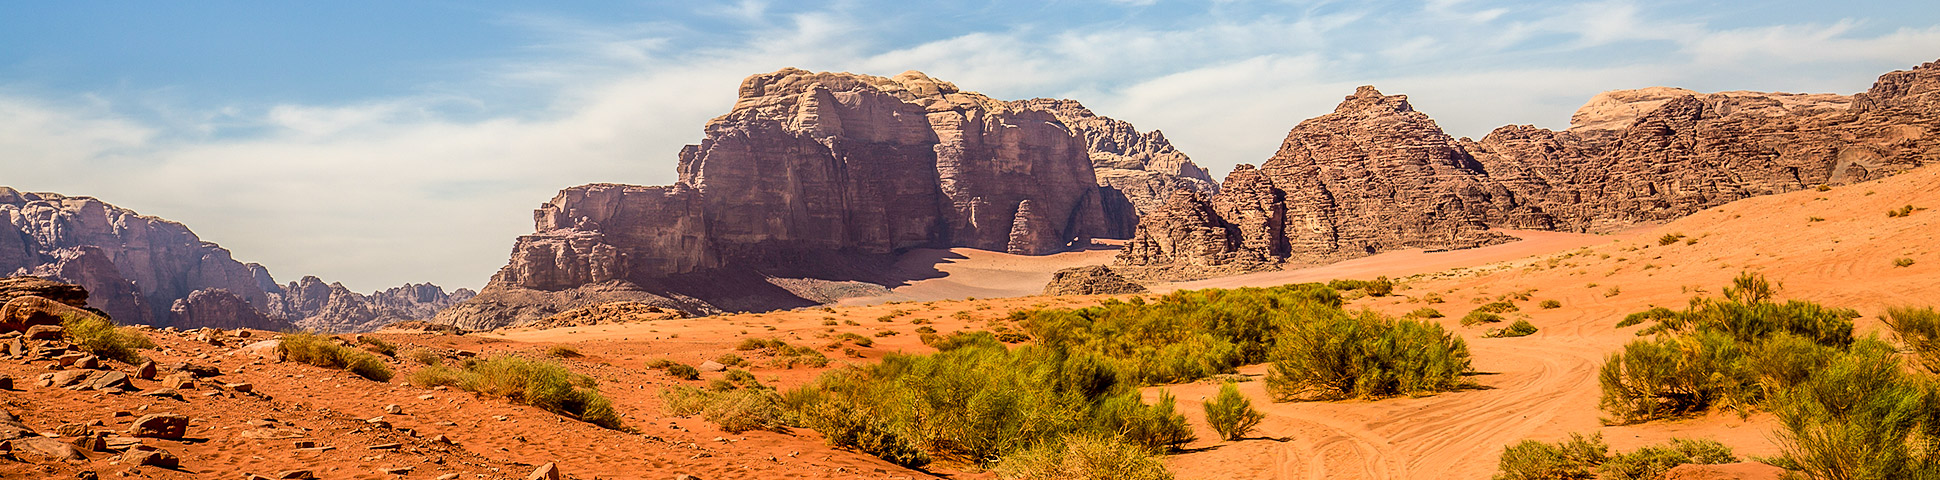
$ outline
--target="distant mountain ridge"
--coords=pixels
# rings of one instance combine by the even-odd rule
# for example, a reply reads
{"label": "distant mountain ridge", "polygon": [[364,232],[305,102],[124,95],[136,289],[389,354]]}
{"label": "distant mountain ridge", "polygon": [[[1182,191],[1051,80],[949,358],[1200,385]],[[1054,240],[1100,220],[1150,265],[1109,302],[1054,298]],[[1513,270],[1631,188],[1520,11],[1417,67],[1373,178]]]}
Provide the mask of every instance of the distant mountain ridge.
{"label": "distant mountain ridge", "polygon": [[352,293],[338,284],[325,285],[313,276],[278,287],[265,266],[235,261],[229,251],[214,243],[203,241],[183,224],[140,214],[91,197],[28,192],[0,186],[0,268],[0,274],[43,276],[84,286],[90,293],[89,304],[106,312],[121,323],[185,327],[253,328],[267,330],[310,329],[335,332],[367,331],[392,321],[430,318],[438,309],[469,298],[473,293],[465,288],[448,294],[434,285],[406,285],[367,296]]}
{"label": "distant mountain ridge", "polygon": [[1603,232],[1647,222],[1666,221],[1742,198],[1876,179],[1940,160],[1940,61],[1882,75],[1869,91],[1853,95],[1729,92],[1706,94],[1664,87],[1601,93],[1577,112],[1568,131],[1553,131],[1525,125],[1500,127],[1480,140],[1451,138],[1401,95],[1385,95],[1372,87],[1361,87],[1332,113],[1304,121],[1290,131],[1278,153],[1257,167],[1241,164],[1227,177],[1218,194],[1176,190],[1163,211],[1143,217],[1137,232],[1117,257],[1121,265],[1164,267],[1326,262],[1403,248],[1447,249],[1479,246],[1511,240],[1492,228]]}

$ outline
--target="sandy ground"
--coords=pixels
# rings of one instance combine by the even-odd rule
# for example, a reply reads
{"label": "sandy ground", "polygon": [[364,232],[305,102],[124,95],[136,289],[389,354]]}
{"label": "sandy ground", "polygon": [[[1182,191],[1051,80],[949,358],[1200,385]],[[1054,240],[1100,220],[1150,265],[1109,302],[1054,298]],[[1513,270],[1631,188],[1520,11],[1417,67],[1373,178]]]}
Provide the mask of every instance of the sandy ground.
{"label": "sandy ground", "polygon": [[[1245,286],[1386,275],[1402,281],[1396,296],[1352,299],[1348,306],[1395,314],[1430,306],[1449,316],[1440,320],[1470,343],[1482,388],[1427,397],[1344,402],[1270,403],[1258,381],[1240,386],[1269,417],[1250,439],[1221,443],[1203,421],[1198,403],[1216,390],[1210,383],[1151,387],[1148,397],[1171,390],[1201,439],[1167,460],[1181,479],[1488,479],[1503,447],[1524,439],[1558,440],[1573,432],[1599,432],[1620,451],[1677,437],[1715,438],[1750,456],[1775,454],[1770,418],[1732,414],[1614,427],[1600,423],[1595,375],[1603,357],[1635,336],[1613,326],[1623,315],[1655,306],[1681,307],[1692,295],[1713,294],[1742,270],[1758,271],[1785,285],[1780,296],[1860,309],[1862,332],[1877,330],[1876,315],[1891,305],[1934,303],[1940,263],[1933,239],[1940,236],[1940,211],[1889,219],[1885,212],[1900,205],[1940,206],[1940,169],[1929,168],[1879,182],[1745,200],[1654,228],[1606,236],[1521,232],[1524,242],[1453,252],[1395,252],[1313,269],[1265,273],[1172,285],[1162,289]],[[447,355],[537,354],[561,344],[585,354],[562,363],[596,379],[635,433],[607,430],[493,397],[410,386],[402,379],[376,383],[338,372],[256,356],[233,340],[219,347],[156,331],[158,361],[213,364],[225,372],[216,383],[251,382],[260,395],[204,388],[177,400],[34,387],[47,362],[0,361],[0,374],[14,377],[17,390],[0,392],[0,401],[38,432],[52,432],[59,424],[101,422],[99,429],[126,429],[128,413],[177,412],[193,417],[188,441],[148,441],[183,457],[180,471],[119,465],[110,454],[92,453],[85,463],[30,464],[0,460],[0,478],[74,478],[79,471],[139,478],[183,478],[312,469],[324,478],[524,478],[538,464],[557,461],[568,478],[668,478],[683,472],[707,478],[991,478],[965,465],[937,465],[926,471],[907,470],[860,453],[826,447],[815,431],[727,433],[700,419],[667,416],[657,393],[669,385],[701,386],[721,373],[686,382],[643,366],[658,357],[694,364],[729,352],[744,337],[772,338],[822,347],[844,332],[869,336],[874,346],[826,349],[834,368],[899,352],[926,352],[916,333],[987,329],[1014,309],[1085,306],[1106,297],[1031,297],[1058,267],[1109,262],[1112,250],[1100,249],[1043,257],[1023,257],[962,249],[909,258],[912,268],[935,266],[947,275],[911,283],[861,305],[541,330],[519,329],[460,336],[392,332],[376,334],[406,350],[421,348]],[[1543,330],[1527,338],[1480,339],[1485,327],[1460,327],[1454,319],[1511,291],[1531,294],[1518,311]],[[748,354],[758,380],[784,389],[801,385],[825,369],[773,367]],[[332,450],[297,450],[295,440],[312,440]],[[1665,233],[1682,233],[1685,240],[1659,246]],[[363,420],[380,415],[395,427],[375,427]],[[405,360],[390,360],[402,374],[417,368]],[[1561,302],[1561,309],[1539,309],[1546,298]],[[383,414],[388,404],[399,404],[404,414]],[[1911,258],[1914,266],[1894,267],[1895,258]],[[381,470],[409,466],[404,475]],[[446,434],[451,445],[429,440]],[[1241,371],[1262,376],[1263,366]],[[1446,302],[1427,303],[1430,292]]]}

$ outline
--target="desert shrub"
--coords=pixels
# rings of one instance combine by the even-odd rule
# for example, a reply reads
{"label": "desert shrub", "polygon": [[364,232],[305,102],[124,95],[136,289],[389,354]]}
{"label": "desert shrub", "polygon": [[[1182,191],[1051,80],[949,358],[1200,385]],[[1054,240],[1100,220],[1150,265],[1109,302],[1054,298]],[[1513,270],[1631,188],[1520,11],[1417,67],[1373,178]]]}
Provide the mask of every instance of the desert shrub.
{"label": "desert shrub", "polygon": [[1221,385],[1219,392],[1213,399],[1203,404],[1204,412],[1208,422],[1223,440],[1238,440],[1252,430],[1264,419],[1264,415],[1252,408],[1250,400],[1240,393],[1235,384],[1229,382]]}
{"label": "desert shrub", "polygon": [[1468,349],[1461,339],[1432,323],[1408,320],[1389,320],[1370,312],[1351,315],[1337,312],[1333,315],[1291,325],[1285,335],[1280,336],[1271,359],[1272,366],[1266,381],[1267,391],[1277,400],[1361,398],[1377,398],[1398,395],[1417,396],[1452,390],[1469,384],[1462,376],[1472,371]]}
{"label": "desert shrub", "polygon": [[1846,308],[1829,308],[1816,303],[1794,300],[1778,304],[1772,300],[1778,288],[1763,277],[1753,273],[1743,273],[1722,290],[1724,298],[1694,298],[1684,311],[1673,311],[1661,307],[1627,316],[1618,326],[1625,327],[1649,321],[1657,322],[1637,335],[1672,334],[1706,331],[1727,333],[1739,342],[1753,343],[1781,332],[1791,333],[1826,345],[1842,347],[1852,342],[1853,319],[1860,317],[1857,312]]}
{"label": "desert shrub", "polygon": [[1908,204],[1897,209],[1891,210],[1887,213],[1887,217],[1907,217],[1916,211],[1925,210],[1925,208],[1915,206]]}
{"label": "desert shrub", "polygon": [[1729,448],[1715,441],[1672,439],[1668,445],[1642,447],[1636,451],[1611,455],[1600,433],[1587,437],[1572,433],[1569,439],[1554,444],[1527,440],[1506,448],[1500,458],[1496,480],[1552,480],[1556,479],[1653,480],[1677,465],[1730,463],[1739,461]]}
{"label": "desert shrub", "polygon": [[700,371],[694,366],[680,363],[675,363],[665,368],[669,375],[678,379],[687,380],[698,380],[700,377]]}
{"label": "desert shrub", "polygon": [[1460,320],[1460,324],[1464,326],[1472,326],[1487,323],[1498,323],[1504,321],[1504,318],[1498,314],[1479,310],[1475,310],[1468,313]]}
{"label": "desert shrub", "polygon": [[724,371],[724,379],[736,387],[747,388],[761,388],[763,387],[753,374],[745,370],[731,368]]}
{"label": "desert shrub", "polygon": [[894,336],[899,334],[899,332],[895,330],[885,328],[877,331],[873,336],[880,337],[885,337]]}
{"label": "desert shrub", "polygon": [[1603,297],[1613,297],[1619,295],[1621,292],[1621,287],[1613,285],[1607,288],[1603,293]]}
{"label": "desert shrub", "polygon": [[574,347],[563,345],[554,345],[547,348],[545,352],[545,356],[549,357],[565,359],[566,358],[579,358],[584,356]]}
{"label": "desert shrub", "polygon": [[673,366],[678,363],[668,358],[656,358],[645,363],[646,368],[651,369],[665,369]]}
{"label": "desert shrub", "polygon": [[96,356],[119,361],[130,364],[139,364],[148,360],[140,354],[138,350],[156,348],[154,342],[138,330],[128,327],[118,327],[109,319],[95,315],[73,315],[61,317],[64,333],[70,343]]}
{"label": "desert shrub", "polygon": [[1030,480],[1169,480],[1174,478],[1159,459],[1145,449],[1105,436],[1086,436],[1080,435],[1042,444],[1001,460],[994,469],[1002,479]]}
{"label": "desert shrub", "polygon": [[728,366],[747,366],[749,363],[744,359],[738,355],[733,353],[724,353],[714,358],[713,361]]}
{"label": "desert shrub", "polygon": [[1686,464],[1710,464],[1733,463],[1739,461],[1729,447],[1712,440],[1690,440],[1673,438],[1668,445],[1644,447],[1632,452],[1610,456],[1598,469],[1601,475],[1597,478],[1608,480],[1655,480],[1674,467]]}
{"label": "desert shrub", "polygon": [[[1177,291],[1149,302],[1139,296],[1127,301],[1107,300],[1097,306],[1080,309],[1051,309],[1024,311],[1012,314],[1040,345],[1097,353],[1115,363],[1139,383],[1185,382],[1233,371],[1237,366],[1264,362],[1274,342],[1288,324],[1305,323],[1306,319],[1339,314],[1340,294],[1320,284],[1301,284],[1264,288],[1218,289]],[[997,332],[997,340],[1007,341],[1002,332]]]}
{"label": "desert shrub", "polygon": [[1433,318],[1441,318],[1445,316],[1435,308],[1424,307],[1412,311],[1406,314],[1405,317],[1414,318],[1432,319]]}
{"label": "desert shrub", "polygon": [[1429,292],[1422,297],[1423,303],[1434,304],[1444,303],[1446,301],[1440,293],[1433,292]]}
{"label": "desert shrub", "polygon": [[1351,291],[1358,290],[1375,297],[1384,297],[1392,294],[1394,285],[1392,281],[1386,276],[1381,276],[1373,280],[1350,280],[1338,279],[1330,281],[1326,284],[1328,288],[1339,291]]}
{"label": "desert shrub", "polygon": [[356,342],[363,348],[369,351],[388,357],[396,358],[397,350],[396,346],[382,339],[367,335],[357,336]]}
{"label": "desert shrub", "polygon": [[[1095,354],[1038,346],[1010,349],[983,336],[965,334],[960,345],[929,355],[888,354],[881,362],[830,371],[802,388],[784,395],[807,427],[824,433],[832,444],[870,451],[892,461],[935,458],[982,465],[1072,434],[1107,435],[1150,452],[1164,451],[1191,440],[1190,429],[1168,396],[1153,404],[1142,403],[1136,386],[1109,361]],[[898,444],[923,452],[920,457],[912,456]]]}
{"label": "desert shrub", "polygon": [[1716,332],[1704,332],[1688,336],[1633,341],[1620,352],[1609,355],[1599,374],[1602,397],[1599,407],[1614,417],[1606,420],[1615,423],[1631,423],[1701,412],[1715,405],[1744,408],[1746,396],[1755,385],[1745,363],[1746,347],[1727,335]]}
{"label": "desert shrub", "polygon": [[508,355],[469,361],[458,368],[439,366],[425,367],[409,378],[420,387],[449,386],[483,395],[503,398],[516,403],[521,403],[611,429],[624,429],[623,424],[607,398],[598,392],[596,382],[590,377],[573,373],[558,363]]}
{"label": "desert shrub", "polygon": [[827,326],[832,326],[840,324],[836,319],[827,317],[825,317],[821,322],[822,325]]}
{"label": "desert shrub", "polygon": [[1498,474],[1494,476],[1494,480],[1590,480],[1596,478],[1595,468],[1608,460],[1608,446],[1603,441],[1600,433],[1586,438],[1573,432],[1570,439],[1555,444],[1526,440],[1505,449],[1498,462]]}
{"label": "desert shrub", "polygon": [[1543,309],[1554,309],[1559,308],[1562,306],[1560,302],[1556,300],[1552,299],[1547,299],[1539,303],[1539,307]]}
{"label": "desert shrub", "polygon": [[974,332],[954,332],[948,335],[940,336],[930,341],[926,341],[925,344],[940,351],[949,351],[968,346],[999,347],[1000,343],[990,332],[980,331]]}
{"label": "desert shrub", "polygon": [[769,338],[745,338],[736,345],[735,349],[741,351],[768,350],[776,349],[787,345],[786,342],[777,339]]}
{"label": "desert shrub", "polygon": [[1519,311],[1519,307],[1513,303],[1508,301],[1497,301],[1481,305],[1472,311],[1491,313],[1507,313]]}
{"label": "desert shrub", "polygon": [[873,339],[854,333],[844,333],[838,337],[838,341],[848,341],[859,347],[871,347],[874,343]]}
{"label": "desert shrub", "polygon": [[1895,267],[1909,267],[1916,263],[1912,258],[1900,257],[1902,258],[1897,258],[1892,262]]}
{"label": "desert shrub", "polygon": [[1855,343],[1848,354],[1838,356],[1804,383],[1776,395],[1770,403],[1784,428],[1778,433],[1782,454],[1774,463],[1812,478],[1850,479],[1940,478],[1940,451],[1932,447],[1940,442],[1940,395],[1932,378],[1903,374],[1896,351],[1884,342],[1868,339]]}
{"label": "desert shrub", "polygon": [[1659,246],[1666,246],[1674,244],[1682,240],[1685,236],[1680,233],[1667,233],[1658,239]]}
{"label": "desert shrub", "polygon": [[928,326],[923,326],[916,329],[915,332],[922,334],[934,334],[938,332],[935,328]]}
{"label": "desert shrub", "polygon": [[763,430],[787,433],[795,421],[794,416],[782,407],[780,395],[771,390],[762,388],[730,389],[716,392],[697,389],[685,386],[677,386],[662,391],[662,398],[668,408],[669,413],[679,416],[699,414],[705,419],[730,433],[741,433],[753,430]]}
{"label": "desert shrub", "polygon": [[420,348],[415,348],[405,352],[405,358],[417,364],[429,366],[441,364],[443,357],[436,353],[426,349]]}
{"label": "desert shrub", "polygon": [[1940,373],[1940,313],[1931,307],[1922,308],[1899,307],[1890,309],[1882,319],[1889,327],[1897,339],[1911,350],[1918,364],[1931,373]]}
{"label": "desert shrub", "polygon": [[1485,333],[1484,337],[1497,338],[1521,337],[1529,335],[1538,331],[1539,329],[1525,319],[1518,319],[1509,326],[1501,329],[1492,329]]}
{"label": "desert shrub", "polygon": [[385,382],[390,380],[395,374],[381,359],[371,353],[339,344],[335,338],[305,332],[286,335],[282,337],[278,347],[279,351],[286,359],[319,367],[345,370],[374,381]]}

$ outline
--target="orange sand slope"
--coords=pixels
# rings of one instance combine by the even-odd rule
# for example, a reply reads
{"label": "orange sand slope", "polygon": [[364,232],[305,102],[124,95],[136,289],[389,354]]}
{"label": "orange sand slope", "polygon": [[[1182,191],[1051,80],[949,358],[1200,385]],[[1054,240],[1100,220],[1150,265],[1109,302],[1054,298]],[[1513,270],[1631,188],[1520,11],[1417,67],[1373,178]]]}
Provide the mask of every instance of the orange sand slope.
{"label": "orange sand slope", "polygon": [[[1759,272],[1784,284],[1780,298],[1806,299],[1860,310],[1862,332],[1878,329],[1877,315],[1889,306],[1940,303],[1940,259],[1933,239],[1940,236],[1940,211],[1917,212],[1908,217],[1888,218],[1887,211],[1905,205],[1940,207],[1940,168],[1924,168],[1881,181],[1743,200],[1587,248],[1408,278],[1396,296],[1350,302],[1394,315],[1428,305],[1450,316],[1440,320],[1469,341],[1484,389],[1422,398],[1363,402],[1268,404],[1260,436],[1287,439],[1195,444],[1211,449],[1175,456],[1171,463],[1182,479],[1300,478],[1381,479],[1447,478],[1482,479],[1493,473],[1501,448],[1522,439],[1559,440],[1571,432],[1602,432],[1614,449],[1623,450],[1676,437],[1711,437],[1734,447],[1741,456],[1775,454],[1773,421],[1757,414],[1745,421],[1732,414],[1612,428],[1600,425],[1596,373],[1605,355],[1632,339],[1634,329],[1613,328],[1624,315],[1654,306],[1680,307],[1693,295],[1712,294],[1741,271]],[[1485,327],[1460,327],[1455,320],[1477,305],[1505,293],[1534,290],[1532,301],[1518,303],[1541,332],[1526,338],[1480,339]],[[1178,395],[1189,415],[1199,410],[1193,404],[1214,391],[1211,385],[1162,386]],[[1296,272],[1275,272],[1256,285],[1328,278],[1329,274],[1303,276]],[[1430,305],[1418,302],[1430,291],[1444,296],[1448,303]],[[1564,307],[1552,310],[1534,308],[1541,299],[1557,299]],[[1668,233],[1682,233],[1686,240],[1659,246],[1659,238]],[[1258,382],[1241,387],[1257,400],[1266,397]],[[1238,286],[1245,280],[1217,279],[1208,284]],[[1914,259],[1912,267],[1894,267],[1896,258]],[[1390,271],[1368,268],[1343,276]]]}

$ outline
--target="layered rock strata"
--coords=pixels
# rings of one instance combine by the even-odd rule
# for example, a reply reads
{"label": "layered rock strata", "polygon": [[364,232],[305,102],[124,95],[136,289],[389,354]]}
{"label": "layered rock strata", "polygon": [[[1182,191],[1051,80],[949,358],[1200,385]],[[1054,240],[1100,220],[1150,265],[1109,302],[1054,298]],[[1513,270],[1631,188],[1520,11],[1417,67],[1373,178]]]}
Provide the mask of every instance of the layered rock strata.
{"label": "layered rock strata", "polygon": [[1210,196],[1218,191],[1219,186],[1205,169],[1193,163],[1188,156],[1173,146],[1159,130],[1140,132],[1130,123],[1099,115],[1075,100],[1041,98],[1010,102],[1014,107],[1050,111],[1064,124],[1084,139],[1103,199],[1108,221],[1106,237],[1124,239],[1135,234],[1136,219],[1160,211],[1173,192],[1184,189]]}
{"label": "layered rock strata", "polygon": [[1387,95],[1363,86],[1330,113],[1301,123],[1290,132],[1278,153],[1256,169],[1242,164],[1215,195],[1174,195],[1162,211],[1146,215],[1117,259],[1123,265],[1155,266],[1263,264],[1336,260],[1402,248],[1446,249],[1474,247],[1508,240],[1494,228],[1605,232],[1645,222],[1665,221],[1741,198],[1876,179],[1940,160],[1940,61],[1882,76],[1869,91],[1850,96],[1743,92],[1704,94],[1666,87],[1599,94],[1575,114],[1570,130],[1554,131],[1524,125],[1502,127],[1480,140],[1450,138],[1400,95]]}
{"label": "layered rock strata", "polygon": [[[791,307],[816,303],[773,281],[804,276],[826,282],[878,281],[864,265],[912,248],[967,247],[1031,255],[1053,253],[1135,224],[1137,213],[1121,190],[1101,181],[1094,165],[1112,155],[1115,169],[1205,174],[1156,134],[1139,134],[1128,125],[1093,115],[1076,103],[998,101],[913,71],[889,77],[785,69],[744,80],[732,111],[707,123],[703,141],[679,152],[679,181],[669,186],[594,184],[566,189],[535,212],[535,233],[518,238],[509,262],[476,299],[440,314],[439,321],[474,330],[528,322],[577,307],[613,301],[633,301],[690,312]],[[1191,184],[1191,180],[1161,179],[1154,182]],[[1148,186],[1139,195],[1170,187]]]}

